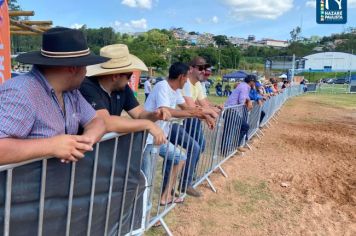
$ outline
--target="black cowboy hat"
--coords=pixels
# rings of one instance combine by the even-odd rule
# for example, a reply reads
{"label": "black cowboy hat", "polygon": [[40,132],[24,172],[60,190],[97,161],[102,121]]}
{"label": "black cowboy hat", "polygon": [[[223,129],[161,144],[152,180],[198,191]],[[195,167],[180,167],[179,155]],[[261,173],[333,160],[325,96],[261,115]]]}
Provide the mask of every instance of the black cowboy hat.
{"label": "black cowboy hat", "polygon": [[109,60],[109,58],[98,56],[90,52],[84,34],[79,30],[62,27],[55,27],[43,33],[42,38],[42,47],[40,51],[35,51],[21,54],[15,58],[19,62],[27,64],[41,65],[62,66],[84,66],[97,64],[105,62]]}

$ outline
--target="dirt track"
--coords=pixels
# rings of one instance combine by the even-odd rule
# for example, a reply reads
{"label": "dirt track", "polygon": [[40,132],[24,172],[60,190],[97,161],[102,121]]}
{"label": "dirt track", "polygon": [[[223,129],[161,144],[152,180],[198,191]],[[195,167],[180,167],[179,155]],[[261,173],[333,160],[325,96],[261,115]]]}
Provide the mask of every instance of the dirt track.
{"label": "dirt track", "polygon": [[[356,235],[356,98],[354,109],[346,109],[323,104],[319,102],[316,96],[294,98],[283,107],[277,123],[272,123],[272,128],[264,129],[265,135],[262,140],[254,141],[253,150],[242,156],[233,157],[223,167],[230,177],[225,178],[219,173],[213,174],[211,179],[218,191],[217,195],[213,193],[204,185],[199,188],[204,194],[202,199],[187,198],[185,204],[176,208],[166,219],[174,235],[351,235]],[[152,234],[159,234],[161,230],[153,230]]]}

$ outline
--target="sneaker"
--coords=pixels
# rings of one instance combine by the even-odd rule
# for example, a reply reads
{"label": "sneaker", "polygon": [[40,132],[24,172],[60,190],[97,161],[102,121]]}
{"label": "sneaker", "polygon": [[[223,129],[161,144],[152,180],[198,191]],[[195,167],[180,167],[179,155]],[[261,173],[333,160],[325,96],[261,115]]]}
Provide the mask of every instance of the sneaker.
{"label": "sneaker", "polygon": [[202,195],[202,193],[195,189],[191,186],[188,186],[186,190],[186,193],[191,196],[196,197],[201,197]]}
{"label": "sneaker", "polygon": [[240,152],[246,152],[249,150],[247,148],[243,147],[239,147],[237,150]]}

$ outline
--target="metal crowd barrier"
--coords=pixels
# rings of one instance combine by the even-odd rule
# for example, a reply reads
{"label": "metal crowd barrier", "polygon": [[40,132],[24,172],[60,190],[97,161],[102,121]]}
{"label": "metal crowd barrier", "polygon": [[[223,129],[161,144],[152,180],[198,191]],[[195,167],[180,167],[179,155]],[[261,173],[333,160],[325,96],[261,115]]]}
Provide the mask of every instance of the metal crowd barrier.
{"label": "metal crowd barrier", "polygon": [[44,158],[11,165],[0,166],[0,181],[2,188],[0,192],[0,231],[4,236],[13,235],[116,235],[129,235],[143,233],[145,228],[144,222],[145,214],[144,194],[145,186],[144,176],[140,169],[144,136],[141,132],[122,135],[112,133],[105,135],[101,142],[97,143],[93,151],[86,153],[85,157],[77,163],[63,164],[56,158]]}
{"label": "metal crowd barrier", "polygon": [[[5,235],[52,235],[56,234],[67,235],[140,235],[154,225],[161,224],[169,235],[173,235],[163,218],[176,206],[184,200],[188,186],[195,188],[206,180],[212,190],[217,192],[209,177],[215,170],[220,170],[223,175],[227,176],[221,165],[235,154],[241,142],[249,139],[261,132],[260,127],[269,124],[286,100],[303,92],[301,86],[293,86],[270,98],[261,106],[256,103],[249,113],[243,105],[227,107],[222,111],[214,129],[210,130],[203,121],[196,119],[175,120],[170,121],[169,142],[163,146],[146,145],[146,132],[141,132],[123,135],[107,134],[95,147],[94,151],[87,153],[84,159],[76,163],[62,164],[55,158],[45,158],[12,165],[0,166],[0,182],[3,188],[0,192],[0,230]],[[244,122],[250,126],[249,133],[244,134]],[[260,120],[262,110],[266,115]],[[187,161],[178,161],[185,157]],[[170,160],[171,153],[176,153]],[[171,150],[167,152],[169,145]]]}

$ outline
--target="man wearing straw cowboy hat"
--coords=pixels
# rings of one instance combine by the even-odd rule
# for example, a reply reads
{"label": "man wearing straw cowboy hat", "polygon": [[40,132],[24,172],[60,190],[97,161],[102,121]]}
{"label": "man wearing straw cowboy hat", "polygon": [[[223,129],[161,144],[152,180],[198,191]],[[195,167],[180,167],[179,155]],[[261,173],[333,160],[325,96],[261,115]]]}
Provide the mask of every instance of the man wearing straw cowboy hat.
{"label": "man wearing straw cowboy hat", "polygon": [[[105,131],[104,122],[96,116],[95,111],[85,100],[77,89],[84,79],[87,65],[105,62],[107,58],[94,55],[89,50],[84,35],[81,31],[62,27],[57,27],[49,30],[42,35],[42,50],[22,54],[17,57],[18,62],[34,65],[30,72],[7,81],[0,88],[0,164],[4,164],[24,161],[44,156],[54,156],[60,158],[63,162],[76,161],[84,157],[84,152],[92,150],[92,145],[101,138]],[[79,126],[84,127],[83,135],[77,135]]]}
{"label": "man wearing straw cowboy hat", "polygon": [[[156,144],[161,144],[167,141],[163,131],[152,121],[161,120],[165,120],[170,118],[170,114],[167,109],[161,108],[153,112],[146,112],[138,102],[128,84],[133,71],[148,71],[146,65],[138,58],[130,53],[126,45],[122,44],[115,44],[103,47],[100,51],[100,55],[110,58],[110,60],[99,65],[95,65],[87,67],[87,78],[82,85],[80,90],[86,99],[97,111],[98,116],[103,118],[108,131],[118,132],[123,133],[147,130],[154,136]],[[124,109],[134,120],[125,118],[120,116]]]}

